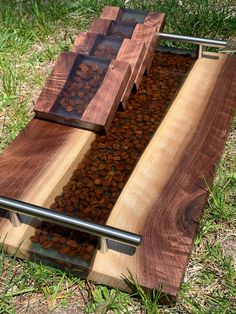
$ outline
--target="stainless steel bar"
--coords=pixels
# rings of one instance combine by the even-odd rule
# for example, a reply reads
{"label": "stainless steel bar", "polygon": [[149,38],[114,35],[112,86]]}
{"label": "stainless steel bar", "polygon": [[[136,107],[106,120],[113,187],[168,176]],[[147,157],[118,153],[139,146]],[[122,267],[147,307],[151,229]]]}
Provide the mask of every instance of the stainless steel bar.
{"label": "stainless steel bar", "polygon": [[88,221],[81,219],[75,218],[65,214],[60,213],[44,208],[34,205],[0,196],[0,208],[10,211],[20,213],[47,221],[77,230],[89,233],[97,236],[106,238],[132,246],[136,247],[140,245],[142,237],[139,235],[113,227],[98,224]]}
{"label": "stainless steel bar", "polygon": [[222,40],[216,40],[212,39],[195,37],[181,35],[164,33],[159,32],[161,33],[156,33],[161,39],[174,41],[183,42],[187,43],[200,45],[204,46],[208,46],[222,48],[226,46],[227,42]]}

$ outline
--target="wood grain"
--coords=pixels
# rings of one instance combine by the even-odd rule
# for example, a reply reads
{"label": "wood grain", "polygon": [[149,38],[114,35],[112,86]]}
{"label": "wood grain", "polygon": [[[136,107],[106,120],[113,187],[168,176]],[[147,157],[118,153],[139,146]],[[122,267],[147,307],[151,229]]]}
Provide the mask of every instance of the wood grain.
{"label": "wood grain", "polygon": [[[95,138],[95,134],[91,132],[44,121],[33,119],[10,146],[0,155],[0,174],[1,178],[0,185],[0,195],[24,201],[33,204],[46,207],[50,206],[56,196],[62,192],[62,188],[69,180],[73,171],[77,166],[89,148],[91,143]],[[31,243],[25,235],[34,234],[35,229],[29,225],[23,223],[19,228],[14,228],[11,224],[8,219],[2,218],[0,220],[1,239],[5,239],[4,243],[10,254],[14,254],[17,248],[22,241],[18,254],[19,257],[26,257],[31,250]]]}
{"label": "wood grain", "polygon": [[208,59],[204,58],[197,61],[159,128],[138,163],[128,182],[122,192],[106,224],[120,228],[125,226],[126,230],[138,233],[144,237],[140,248],[138,248],[135,255],[129,256],[111,250],[105,255],[97,252],[89,279],[122,289],[129,290],[121,276],[128,276],[129,270],[142,286],[152,289],[161,285],[163,292],[175,297],[180,287],[191,251],[194,237],[198,228],[198,220],[206,203],[208,195],[205,180],[211,186],[215,170],[215,166],[221,155],[236,105],[236,74],[234,70],[236,63],[236,57],[221,56],[219,60]]}
{"label": "wood grain", "polygon": [[126,88],[121,101],[123,108],[125,108],[127,102],[133,87],[135,81],[141,81],[141,78],[138,78],[138,75],[142,75],[142,73],[140,73],[140,70],[143,66],[144,58],[146,51],[145,44],[140,42],[139,40],[134,40],[124,39],[124,40],[118,54],[116,59],[122,61],[124,61],[130,64],[131,68],[131,74]]}
{"label": "wood grain", "polygon": [[[91,56],[84,57],[86,56],[71,52],[69,53],[63,53],[63,55],[59,57],[53,70],[47,81],[43,90],[34,108],[37,117],[63,124],[95,131],[100,132],[107,132],[115,112],[125,90],[131,72],[129,64],[122,61],[118,61],[112,60],[110,64],[103,59]],[[66,85],[70,78],[70,73],[74,71],[75,64],[87,58],[95,65],[102,63],[109,65],[108,66],[107,72],[102,82],[100,82],[100,87],[97,87],[97,91],[91,100],[86,105],[78,115],[72,107],[72,114],[66,112],[65,109],[61,110],[61,102],[58,100],[62,92],[66,90]],[[84,95],[90,91],[88,91],[83,93]]]}
{"label": "wood grain", "polygon": [[94,44],[97,37],[97,34],[88,32],[80,32],[76,37],[71,50],[72,50],[72,52],[84,54],[90,54],[90,52]]}
{"label": "wood grain", "polygon": [[101,18],[111,20],[116,20],[118,15],[120,11],[120,8],[119,7],[111,6],[105,6],[102,12],[101,17]]}
{"label": "wood grain", "polygon": [[163,30],[165,22],[165,15],[164,13],[156,12],[148,12],[148,13],[145,18],[144,23],[146,25],[148,25],[156,27],[156,31],[159,32]]}
{"label": "wood grain", "polygon": [[104,129],[106,133],[107,132],[111,124],[113,118],[120,102],[130,76],[131,72],[130,66],[127,62],[112,60],[109,67],[103,82],[101,86],[94,97],[89,104],[86,111],[84,113],[81,118],[81,122],[87,124],[91,123],[97,126],[98,132],[102,128],[102,132]]}
{"label": "wood grain", "polygon": [[103,19],[96,17],[95,17],[92,22],[89,28],[89,32],[97,34],[102,34],[106,35],[111,24],[111,20]]}
{"label": "wood grain", "polygon": [[151,66],[156,48],[159,42],[159,38],[156,33],[155,35],[156,29],[156,27],[154,26],[137,24],[134,31],[132,38],[133,39],[137,40],[142,41],[145,43],[146,48],[146,52],[144,56],[142,67],[140,68],[139,72],[135,81],[137,88],[139,87],[141,80],[142,77],[146,69],[148,72]]}
{"label": "wood grain", "polygon": [[67,80],[71,69],[76,59],[77,55],[71,52],[67,52],[65,53],[61,53],[56,60],[55,65],[49,77],[46,82],[44,87],[39,97],[35,106],[34,105],[34,110],[38,110],[43,112],[45,111],[49,111],[52,105],[56,100]]}

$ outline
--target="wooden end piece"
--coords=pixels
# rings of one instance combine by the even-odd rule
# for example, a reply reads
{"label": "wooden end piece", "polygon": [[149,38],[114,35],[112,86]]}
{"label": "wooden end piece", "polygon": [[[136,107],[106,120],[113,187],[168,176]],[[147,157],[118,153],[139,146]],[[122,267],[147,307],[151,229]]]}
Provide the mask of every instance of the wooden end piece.
{"label": "wooden end piece", "polygon": [[134,30],[132,37],[132,39],[139,40],[140,42],[144,42],[146,47],[146,51],[143,62],[142,66],[139,71],[138,75],[135,81],[137,88],[139,87],[141,80],[142,77],[146,69],[147,71],[150,69],[153,59],[156,48],[158,41],[158,36],[154,33],[156,33],[156,27],[154,26],[147,25],[137,24]]}
{"label": "wooden end piece", "polygon": [[116,20],[119,13],[120,9],[119,7],[111,6],[105,6],[102,12],[101,17],[101,18],[111,20]]}
{"label": "wooden end piece", "polygon": [[145,26],[146,25],[154,26],[156,28],[156,32],[159,32],[163,30],[165,22],[165,15],[164,13],[156,12],[149,12],[146,16],[144,22]]}
{"label": "wooden end piece", "polygon": [[[105,132],[107,131],[127,84],[131,70],[129,64],[121,61],[112,61],[92,56],[87,56],[74,53],[65,53],[59,57],[55,67],[52,72],[34,108],[37,117],[67,125],[83,128],[99,132]],[[86,67],[84,74],[81,65]]]}
{"label": "wooden end piece", "polygon": [[72,47],[72,52],[84,54],[88,55],[90,52],[93,46],[97,36],[98,35],[94,33],[84,32],[80,32],[76,37],[74,43]]}
{"label": "wooden end piece", "polygon": [[101,86],[97,92],[95,96],[89,104],[86,110],[81,118],[81,122],[90,125],[94,124],[103,131],[107,132],[116,111],[121,100],[123,94],[128,82],[131,72],[130,66],[127,62],[112,60],[109,67],[103,82]]}
{"label": "wooden end piece", "polygon": [[140,70],[143,66],[143,62],[146,50],[145,45],[145,44],[138,40],[134,40],[124,39],[117,56],[116,60],[124,61],[129,63],[131,67],[131,75],[128,83],[124,93],[121,100],[123,108],[125,108],[126,103],[129,97],[135,81],[137,80],[138,75],[140,75]]}
{"label": "wooden end piece", "polygon": [[101,34],[106,35],[110,26],[111,22],[111,20],[103,19],[95,17],[89,29],[89,32],[97,34]]}

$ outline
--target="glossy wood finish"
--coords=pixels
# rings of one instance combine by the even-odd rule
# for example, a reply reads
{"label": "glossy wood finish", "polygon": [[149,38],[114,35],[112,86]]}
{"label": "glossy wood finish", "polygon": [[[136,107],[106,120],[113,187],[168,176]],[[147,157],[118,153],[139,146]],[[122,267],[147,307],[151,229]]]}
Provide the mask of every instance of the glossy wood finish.
{"label": "glossy wood finish", "polygon": [[228,130],[232,121],[236,105],[236,74],[234,70],[236,66],[236,57],[221,56],[219,60],[209,59],[204,58],[197,61],[158,130],[143,154],[111,213],[107,224],[120,228],[126,226],[126,230],[138,233],[143,236],[143,241],[133,257],[110,250],[106,255],[97,252],[89,279],[125,290],[129,289],[124,280],[124,276],[128,277],[130,271],[143,287],[151,289],[162,285],[163,292],[175,297],[181,284],[192,248],[194,237],[198,229],[198,222],[207,200],[208,188],[212,183],[215,172],[215,167],[222,153]]}
{"label": "glossy wood finish", "polygon": [[[131,92],[135,81],[140,82],[145,68],[147,66],[144,64],[145,60],[146,51],[145,44],[138,40],[124,39],[118,51],[117,55],[115,59],[129,63],[131,67],[131,74],[125,90],[121,100],[121,103],[124,109],[126,104],[126,103]],[[82,53],[90,55],[93,55],[93,51],[98,42],[103,40],[110,40],[110,44],[112,45],[112,42],[116,43],[118,39],[117,38],[113,38],[109,36],[101,35],[96,34],[87,32],[88,33],[79,33],[76,38],[71,51],[78,53]],[[106,54],[103,56],[106,57]],[[139,74],[141,77],[138,77]]]}
{"label": "glossy wood finish", "polygon": [[[42,92],[34,108],[37,117],[76,127],[79,127],[99,132],[106,132],[109,128],[110,124],[120,102],[130,76],[131,70],[129,64],[122,61],[112,60],[110,63],[105,76],[95,95],[87,105],[80,115],[79,114],[69,115],[63,111],[59,112],[54,109],[57,100],[63,90],[73,68],[75,62],[77,62],[78,58],[86,58],[81,55],[71,52],[60,55],[51,74],[48,79]],[[105,61],[95,57],[89,57],[95,65]]]}

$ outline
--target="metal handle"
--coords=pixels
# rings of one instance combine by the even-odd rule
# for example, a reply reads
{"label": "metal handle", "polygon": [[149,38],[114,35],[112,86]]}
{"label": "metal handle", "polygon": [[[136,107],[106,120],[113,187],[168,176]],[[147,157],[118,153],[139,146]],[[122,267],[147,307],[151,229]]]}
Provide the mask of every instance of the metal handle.
{"label": "metal handle", "polygon": [[203,50],[202,47],[205,46],[215,47],[222,48],[226,46],[227,42],[222,40],[217,40],[205,38],[194,37],[181,35],[164,33],[157,33],[157,34],[161,39],[175,41],[193,44],[195,44],[199,46],[198,53],[198,58],[201,58]]}
{"label": "metal handle", "polygon": [[34,217],[50,222],[64,226],[72,229],[81,231],[95,235],[104,238],[109,239],[132,246],[136,247],[140,245],[142,237],[139,235],[133,233],[109,226],[94,223],[83,219],[75,218],[63,213],[59,213],[49,209],[19,201],[0,196],[0,207],[11,212],[21,213],[30,216]]}

